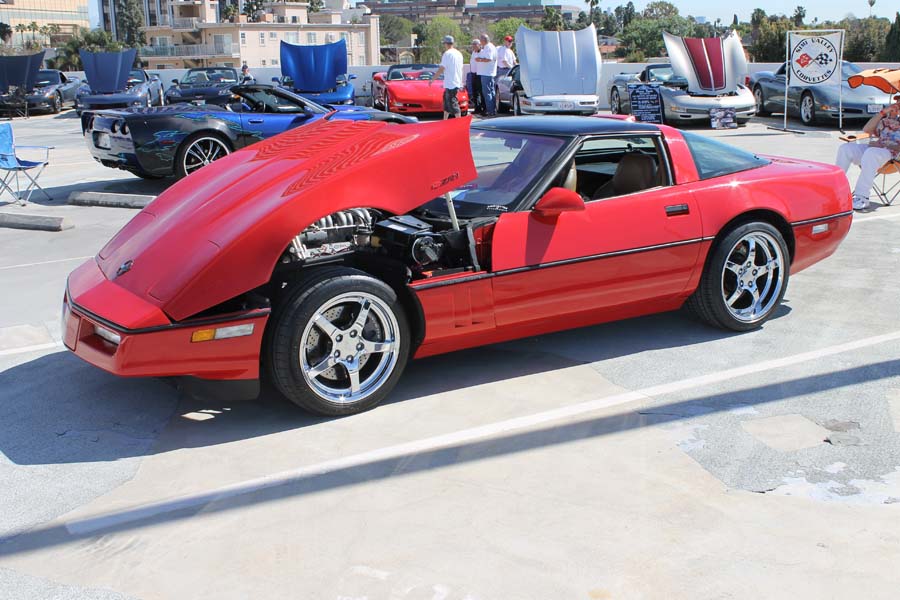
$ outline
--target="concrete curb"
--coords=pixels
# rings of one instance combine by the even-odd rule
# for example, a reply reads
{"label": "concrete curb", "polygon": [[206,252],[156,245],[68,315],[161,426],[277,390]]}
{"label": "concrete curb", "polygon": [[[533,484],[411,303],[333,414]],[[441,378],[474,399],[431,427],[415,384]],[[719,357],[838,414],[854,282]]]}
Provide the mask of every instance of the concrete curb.
{"label": "concrete curb", "polygon": [[120,208],[141,209],[148,205],[156,197],[148,195],[126,194],[102,192],[72,192],[68,199],[68,204],[72,205],[87,206],[112,207]]}
{"label": "concrete curb", "polygon": [[43,216],[24,214],[0,213],[0,228],[9,228],[46,231],[57,232],[73,228],[75,226],[63,217]]}

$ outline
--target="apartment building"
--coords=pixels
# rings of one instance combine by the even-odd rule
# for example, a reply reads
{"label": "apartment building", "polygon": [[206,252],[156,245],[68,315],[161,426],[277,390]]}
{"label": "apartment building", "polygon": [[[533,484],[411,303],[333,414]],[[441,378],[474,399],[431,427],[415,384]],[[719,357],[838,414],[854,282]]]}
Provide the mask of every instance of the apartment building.
{"label": "apartment building", "polygon": [[[66,38],[74,35],[79,27],[89,28],[89,0],[6,0],[0,3],[0,21],[9,24],[14,30],[17,25],[28,25],[33,22],[39,27],[55,24],[60,26],[60,33],[53,36],[54,41],[62,41]],[[25,42],[30,41],[34,36],[36,41],[49,41],[46,37],[38,33],[33,34],[29,32],[24,34]],[[12,45],[22,45],[22,33],[15,33],[11,41]]]}
{"label": "apartment building", "polygon": [[161,16],[156,24],[143,28],[149,44],[139,53],[152,69],[222,66],[280,67],[280,41],[308,45],[318,45],[337,41],[343,38],[347,44],[349,65],[379,64],[379,18],[374,15],[363,15],[351,22],[344,18],[342,10],[325,10],[310,14],[307,2],[283,0],[266,3],[256,22],[249,22],[243,14],[234,22],[221,21],[218,2],[214,0],[168,0],[169,14]]}

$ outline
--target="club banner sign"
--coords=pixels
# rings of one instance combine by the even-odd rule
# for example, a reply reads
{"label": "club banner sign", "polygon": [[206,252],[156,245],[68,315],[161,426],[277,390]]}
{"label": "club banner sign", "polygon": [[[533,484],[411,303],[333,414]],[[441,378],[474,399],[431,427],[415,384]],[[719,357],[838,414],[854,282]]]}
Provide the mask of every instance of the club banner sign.
{"label": "club banner sign", "polygon": [[788,48],[790,71],[790,86],[841,85],[841,70],[843,32],[836,32],[818,35],[809,35],[816,32],[790,32],[788,36]]}

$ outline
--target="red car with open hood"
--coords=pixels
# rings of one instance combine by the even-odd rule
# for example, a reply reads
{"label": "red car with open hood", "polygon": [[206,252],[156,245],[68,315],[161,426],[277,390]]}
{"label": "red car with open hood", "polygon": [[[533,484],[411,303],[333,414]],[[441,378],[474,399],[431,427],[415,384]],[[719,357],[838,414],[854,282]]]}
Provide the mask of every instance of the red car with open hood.
{"label": "red car with open hood", "polygon": [[100,252],[70,274],[64,299],[64,344],[82,359],[121,376],[182,376],[256,389],[261,375],[296,404],[319,414],[348,414],[373,407],[390,393],[408,360],[516,338],[675,309],[686,304],[706,323],[735,331],[759,327],[777,311],[791,275],[832,254],[851,227],[850,187],[842,171],[832,165],[750,154],[705,137],[667,127],[599,117],[513,117],[472,124],[470,119],[403,125],[374,122],[322,121],[293,130],[226,156],[175,184],[131,220]]}

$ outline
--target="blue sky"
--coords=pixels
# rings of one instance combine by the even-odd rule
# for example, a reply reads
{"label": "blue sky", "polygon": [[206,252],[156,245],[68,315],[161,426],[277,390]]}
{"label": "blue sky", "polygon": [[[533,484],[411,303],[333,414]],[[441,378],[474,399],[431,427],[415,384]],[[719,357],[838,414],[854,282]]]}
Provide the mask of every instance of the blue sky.
{"label": "blue sky", "polygon": [[[807,22],[816,17],[820,20],[839,20],[851,12],[858,17],[866,17],[869,13],[868,0],[818,0],[814,1],[804,0],[774,1],[770,0],[751,0],[747,2],[723,2],[719,0],[682,0],[671,2],[677,6],[681,15],[705,16],[710,21],[714,21],[717,17],[730,24],[735,11],[740,21],[748,21],[754,8],[761,8],[769,14],[792,14],[796,6],[804,6],[807,13]],[[893,18],[894,12],[900,8],[896,0],[876,0],[872,15]],[[601,7],[605,9],[624,4],[628,0],[601,0]],[[648,0],[633,0],[636,8],[640,11],[648,4]],[[580,5],[576,0],[572,5]]]}

